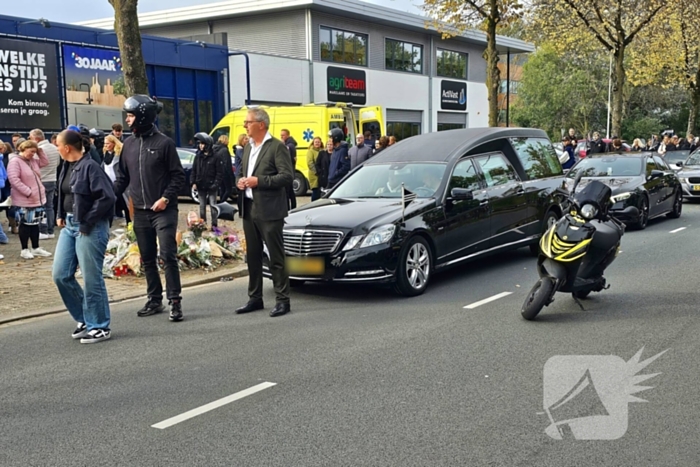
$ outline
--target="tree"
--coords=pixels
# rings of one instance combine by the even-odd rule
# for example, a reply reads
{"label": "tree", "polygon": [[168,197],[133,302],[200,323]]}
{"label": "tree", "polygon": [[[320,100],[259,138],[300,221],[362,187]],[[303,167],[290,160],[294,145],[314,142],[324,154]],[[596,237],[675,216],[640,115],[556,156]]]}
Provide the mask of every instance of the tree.
{"label": "tree", "polygon": [[595,53],[560,55],[552,44],[543,44],[532,54],[524,65],[518,92],[518,98],[512,107],[513,120],[517,125],[542,128],[556,141],[561,137],[560,130],[573,126],[584,134],[600,128],[605,119],[604,104],[607,91],[607,63]]}
{"label": "tree", "polygon": [[[688,97],[688,111],[687,132],[696,134],[700,112],[700,30],[696,25],[700,12],[700,3],[696,1],[670,0],[668,14],[657,16],[641,36],[638,45],[631,50],[630,81],[639,86],[658,86],[665,88],[679,86]],[[649,66],[651,61],[655,61],[654,66]]]}
{"label": "tree", "polygon": [[500,74],[498,66],[499,54],[497,50],[496,37],[497,32],[522,14],[522,4],[517,0],[424,0],[422,8],[433,20],[432,26],[441,32],[443,39],[464,33],[467,28],[480,28],[486,33],[487,41],[487,46],[483,56],[487,63],[487,69],[486,84],[488,92],[489,110],[489,126],[498,126],[498,97],[500,82]]}
{"label": "tree", "polygon": [[[624,101],[624,87],[626,80],[625,57],[628,48],[644,28],[649,26],[652,20],[663,11],[668,0],[535,0],[538,27],[551,39],[557,39],[564,45],[573,43],[572,36],[592,37],[606,50],[612,55],[613,62],[612,79],[612,134],[621,135]],[[574,23],[582,27],[572,27],[572,15],[575,19]]]}
{"label": "tree", "polygon": [[138,0],[108,0],[114,9],[115,15],[114,29],[117,36],[121,57],[126,95],[143,94],[148,94],[148,83],[145,64],[142,51],[142,44],[137,11]]}

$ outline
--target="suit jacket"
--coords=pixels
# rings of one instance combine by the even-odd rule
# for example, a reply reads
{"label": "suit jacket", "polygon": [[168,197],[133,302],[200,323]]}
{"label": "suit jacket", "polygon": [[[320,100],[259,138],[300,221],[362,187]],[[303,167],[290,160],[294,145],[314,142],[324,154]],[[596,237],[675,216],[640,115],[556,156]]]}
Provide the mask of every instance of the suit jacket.
{"label": "suit jacket", "polygon": [[[256,160],[252,175],[258,178],[258,186],[252,190],[253,196],[253,202],[250,215],[252,219],[263,221],[270,221],[284,219],[288,214],[287,188],[292,186],[294,177],[294,171],[288,149],[280,140],[273,137],[264,143]],[[249,143],[244,148],[240,170],[236,177],[236,184],[240,178],[247,176],[250,156],[252,147]],[[242,216],[249,214],[244,212],[244,206],[245,190],[240,190],[238,198],[239,210]]]}

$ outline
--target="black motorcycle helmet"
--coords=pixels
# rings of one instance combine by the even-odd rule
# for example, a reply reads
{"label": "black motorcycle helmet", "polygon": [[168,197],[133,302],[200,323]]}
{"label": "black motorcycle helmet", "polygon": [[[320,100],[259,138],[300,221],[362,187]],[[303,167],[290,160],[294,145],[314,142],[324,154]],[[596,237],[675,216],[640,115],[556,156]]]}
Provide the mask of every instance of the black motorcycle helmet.
{"label": "black motorcycle helmet", "polygon": [[122,109],[127,113],[132,114],[136,117],[130,128],[133,132],[139,133],[149,130],[153,125],[158,115],[164,106],[159,102],[146,95],[135,95],[127,98]]}
{"label": "black motorcycle helmet", "polygon": [[332,140],[334,144],[339,143],[345,139],[345,136],[343,130],[339,128],[334,128],[329,131],[328,135]]}
{"label": "black motorcycle helmet", "polygon": [[213,138],[209,135],[208,134],[203,132],[199,132],[194,135],[194,138],[195,142],[200,143],[204,143],[205,145],[205,151],[208,152],[210,151],[214,143]]}
{"label": "black motorcycle helmet", "polygon": [[93,128],[89,130],[89,137],[95,139],[104,138],[105,134],[104,132],[95,128]]}
{"label": "black motorcycle helmet", "polygon": [[80,123],[78,126],[79,130],[79,132],[82,136],[90,138],[91,136],[90,129],[84,124]]}

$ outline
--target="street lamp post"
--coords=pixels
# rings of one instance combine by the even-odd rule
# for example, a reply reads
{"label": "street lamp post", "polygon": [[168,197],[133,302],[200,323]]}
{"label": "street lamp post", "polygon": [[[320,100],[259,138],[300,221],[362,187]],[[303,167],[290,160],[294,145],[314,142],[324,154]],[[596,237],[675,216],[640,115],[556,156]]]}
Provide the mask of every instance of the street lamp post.
{"label": "street lamp post", "polygon": [[608,92],[607,115],[606,138],[610,139],[610,133],[611,111],[611,102],[612,80],[612,54],[610,54],[609,67],[609,85]]}

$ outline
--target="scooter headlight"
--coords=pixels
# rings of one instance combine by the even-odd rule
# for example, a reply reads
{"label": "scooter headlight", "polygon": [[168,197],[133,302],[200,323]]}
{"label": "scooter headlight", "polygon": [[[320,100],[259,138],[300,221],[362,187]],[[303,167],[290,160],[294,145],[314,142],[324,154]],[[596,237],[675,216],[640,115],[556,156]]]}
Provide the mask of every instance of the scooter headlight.
{"label": "scooter headlight", "polygon": [[586,204],[581,207],[580,212],[579,212],[582,217],[586,219],[593,219],[597,213],[597,208],[594,206],[590,204]]}

